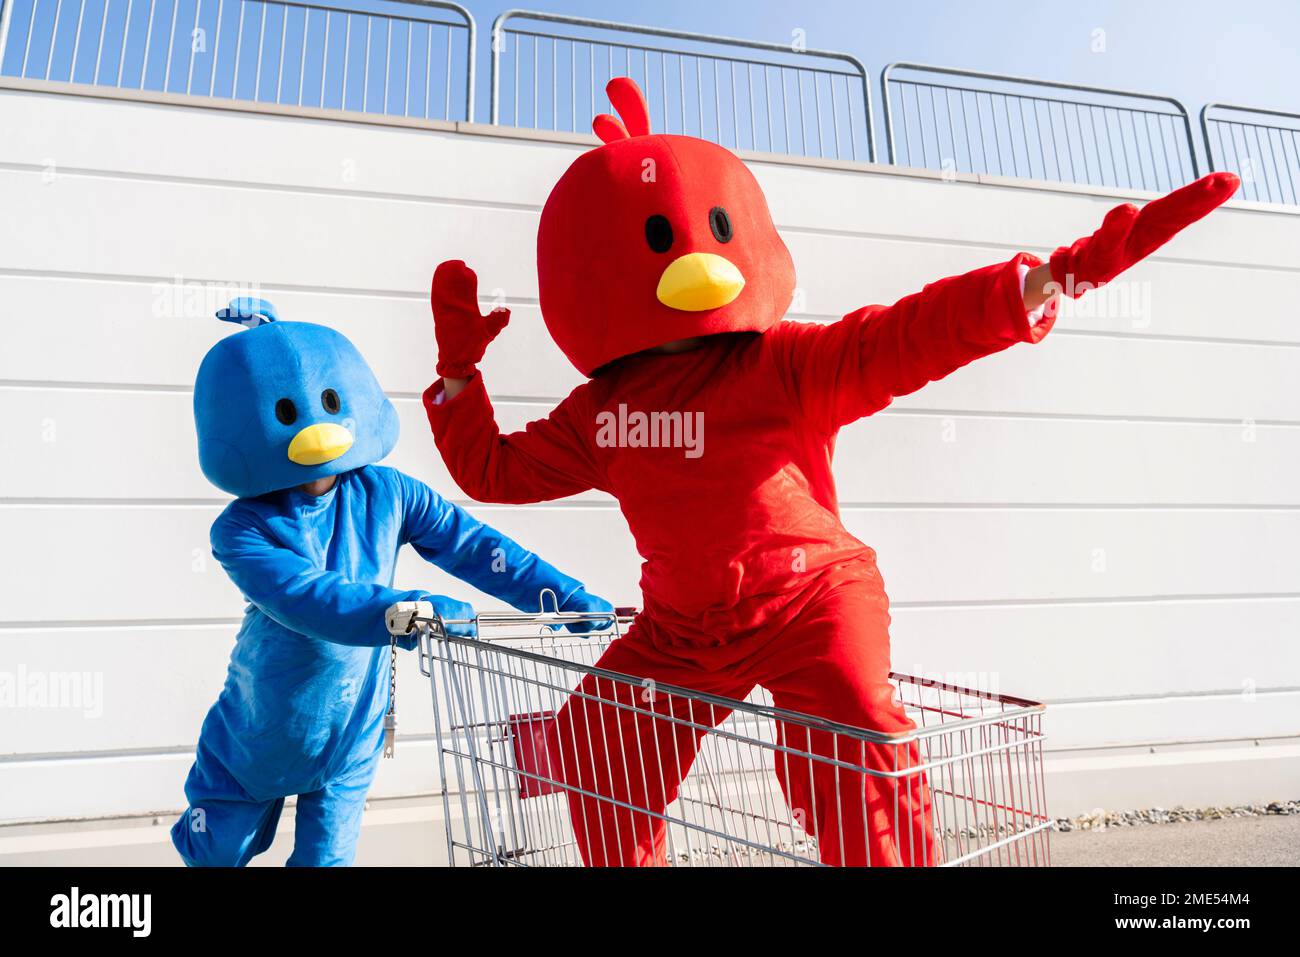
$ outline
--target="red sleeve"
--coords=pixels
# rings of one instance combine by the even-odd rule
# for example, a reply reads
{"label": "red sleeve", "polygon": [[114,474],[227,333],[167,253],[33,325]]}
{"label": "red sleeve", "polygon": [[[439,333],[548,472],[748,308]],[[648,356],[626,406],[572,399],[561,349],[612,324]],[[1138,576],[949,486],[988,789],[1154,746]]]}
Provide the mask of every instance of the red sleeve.
{"label": "red sleeve", "polygon": [[422,397],[438,449],[455,482],[469,495],[478,501],[507,504],[522,504],[563,498],[599,486],[599,475],[587,440],[591,428],[583,431],[579,392],[573,393],[545,418],[528,424],[524,430],[502,436],[480,374],[473,377],[460,395],[439,404],[434,401],[442,391],[442,380],[435,381]]}
{"label": "red sleeve", "polygon": [[785,322],[772,331],[779,366],[795,402],[802,406],[810,420],[832,430],[887,407],[896,396],[909,394],[976,359],[1005,349],[1017,342],[1040,340],[1051,325],[1050,317],[1031,327],[1025,310],[1018,266],[1042,264],[1036,257],[1022,253],[1010,261],[939,280],[890,306],[866,306],[831,324]]}

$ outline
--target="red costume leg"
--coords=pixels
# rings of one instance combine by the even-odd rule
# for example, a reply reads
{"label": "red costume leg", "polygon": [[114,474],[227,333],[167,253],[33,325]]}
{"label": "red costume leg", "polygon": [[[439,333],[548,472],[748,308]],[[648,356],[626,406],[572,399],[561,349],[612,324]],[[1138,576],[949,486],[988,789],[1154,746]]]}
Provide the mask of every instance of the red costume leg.
{"label": "red costume leg", "polygon": [[[657,866],[667,864],[669,851],[665,822],[659,817],[677,796],[678,787],[690,768],[705,732],[725,719],[731,711],[658,690],[654,682],[698,687],[708,674],[658,653],[635,626],[626,636],[614,642],[597,663],[598,668],[637,676],[638,682],[622,682],[587,675],[559,713],[548,747],[552,770],[568,788],[570,817],[579,850],[587,866]],[[745,695],[750,688],[728,688],[724,691],[708,688],[718,694]]]}
{"label": "red costume leg", "polygon": [[[771,692],[777,707],[823,717],[836,722],[884,732],[901,732],[913,729],[888,680],[890,665],[887,605],[877,583],[849,579],[814,599],[771,643],[771,657],[763,662],[761,683]],[[817,838],[822,861],[833,866],[931,866],[938,861],[932,827],[930,792],[923,771],[897,778],[878,777],[795,755],[778,754],[775,768],[788,804],[808,831]],[[916,743],[896,746],[866,743],[848,736],[781,723],[778,740],[788,747],[877,771],[903,770],[921,764]]]}
{"label": "red costume leg", "polygon": [[[877,580],[844,576],[827,584],[792,614],[775,614],[769,639],[750,643],[744,653],[736,646],[665,655],[636,629],[612,644],[597,667],[645,679],[632,683],[588,676],[561,710],[549,746],[552,769],[570,789],[569,804],[574,833],[584,862],[593,866],[653,866],[668,863],[665,823],[658,816],[673,801],[706,732],[726,718],[730,711],[656,689],[655,681],[742,699],[757,681],[770,690],[778,707],[883,732],[908,732],[915,727],[896,702],[891,684],[887,604]],[[882,777],[782,752],[775,757],[775,772],[795,817],[818,841],[823,863],[835,865],[930,865],[937,862],[928,786],[922,772],[895,778]],[[777,738],[787,747],[875,771],[892,772],[921,764],[916,745],[870,744],[851,737],[781,722]]]}

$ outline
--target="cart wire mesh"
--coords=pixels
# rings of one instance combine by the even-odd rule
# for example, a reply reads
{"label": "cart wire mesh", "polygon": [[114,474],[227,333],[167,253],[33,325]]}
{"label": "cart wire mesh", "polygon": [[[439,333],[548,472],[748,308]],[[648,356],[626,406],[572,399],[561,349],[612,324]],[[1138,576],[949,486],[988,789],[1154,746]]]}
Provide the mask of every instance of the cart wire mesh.
{"label": "cart wire mesh", "polygon": [[[432,689],[446,843],[452,866],[579,866],[595,857],[607,863],[682,866],[794,866],[862,860],[843,844],[854,820],[870,812],[840,799],[811,823],[803,810],[789,808],[777,777],[821,773],[878,785],[893,798],[883,812],[906,864],[1044,866],[1050,864],[1050,826],[1043,785],[1042,703],[895,674],[890,678],[916,730],[889,735],[776,708],[760,687],[741,702],[596,668],[602,652],[626,630],[629,609],[615,617],[576,613],[486,614],[459,623],[413,612],[396,630],[418,630],[420,666]],[[566,749],[560,724],[566,704],[619,709],[633,722],[674,722],[668,741],[683,734],[700,738],[695,759],[682,758],[680,785],[652,780],[662,773],[664,755],[644,754],[637,740],[605,743],[605,755]],[[657,853],[643,860],[611,859],[591,844],[608,840],[611,826],[656,833]],[[597,787],[565,764],[602,762],[623,774],[625,787]],[[899,797],[927,805],[923,818],[910,818]],[[583,636],[559,630],[572,623],[595,630]],[[606,819],[601,828],[584,819],[594,813]],[[886,759],[865,760],[868,749]]]}

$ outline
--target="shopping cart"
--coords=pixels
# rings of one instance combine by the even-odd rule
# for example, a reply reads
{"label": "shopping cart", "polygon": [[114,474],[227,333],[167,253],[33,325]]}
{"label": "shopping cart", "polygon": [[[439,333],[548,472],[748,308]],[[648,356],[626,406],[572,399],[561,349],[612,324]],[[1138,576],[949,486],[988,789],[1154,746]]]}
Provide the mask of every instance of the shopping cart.
{"label": "shopping cart", "polygon": [[[404,603],[388,610],[389,629],[396,635],[418,631],[420,672],[431,680],[446,843],[451,864],[573,866],[584,862],[570,818],[570,797],[610,803],[609,811],[664,824],[665,863],[675,866],[754,866],[819,865],[822,854],[801,813],[787,808],[773,771],[775,762],[830,763],[843,773],[895,779],[894,793],[930,789],[933,855],[941,865],[1049,865],[1049,829],[1042,774],[1042,703],[896,674],[890,676],[916,731],[889,734],[841,725],[774,707],[761,688],[743,702],[645,681],[594,667],[603,650],[627,630],[631,609],[609,616],[551,611],[534,615],[482,613],[471,621],[441,621],[427,604]],[[562,769],[563,749],[553,747],[559,713],[588,675],[600,678],[595,686],[623,692],[600,696],[602,706],[632,709],[637,721],[682,721],[649,704],[654,695],[687,703],[685,723],[705,733],[696,758],[668,807],[661,812],[576,787]],[[891,771],[850,759],[865,743],[883,746],[896,756]],[[831,756],[800,747],[790,728],[835,736]],[[587,635],[571,635],[560,626],[580,622],[597,629]],[[707,718],[714,707],[730,712],[715,728]],[[472,638],[448,633],[448,628],[473,631]]]}

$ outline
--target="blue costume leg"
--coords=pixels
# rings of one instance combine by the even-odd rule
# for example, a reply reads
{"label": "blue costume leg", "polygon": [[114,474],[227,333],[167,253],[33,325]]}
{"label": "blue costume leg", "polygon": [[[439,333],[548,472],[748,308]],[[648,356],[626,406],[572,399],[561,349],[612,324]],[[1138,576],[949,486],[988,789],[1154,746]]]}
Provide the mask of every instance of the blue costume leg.
{"label": "blue costume leg", "polygon": [[286,866],[350,866],[354,861],[366,797],[377,768],[379,753],[377,749],[360,761],[356,762],[316,791],[300,795],[297,804],[294,850]]}
{"label": "blue costume leg", "polygon": [[171,829],[172,842],[187,866],[214,866],[243,867],[254,856],[266,850],[273,841],[283,804],[283,798],[259,801],[250,796],[206,748],[201,738],[195,762],[184,787],[189,806]]}

